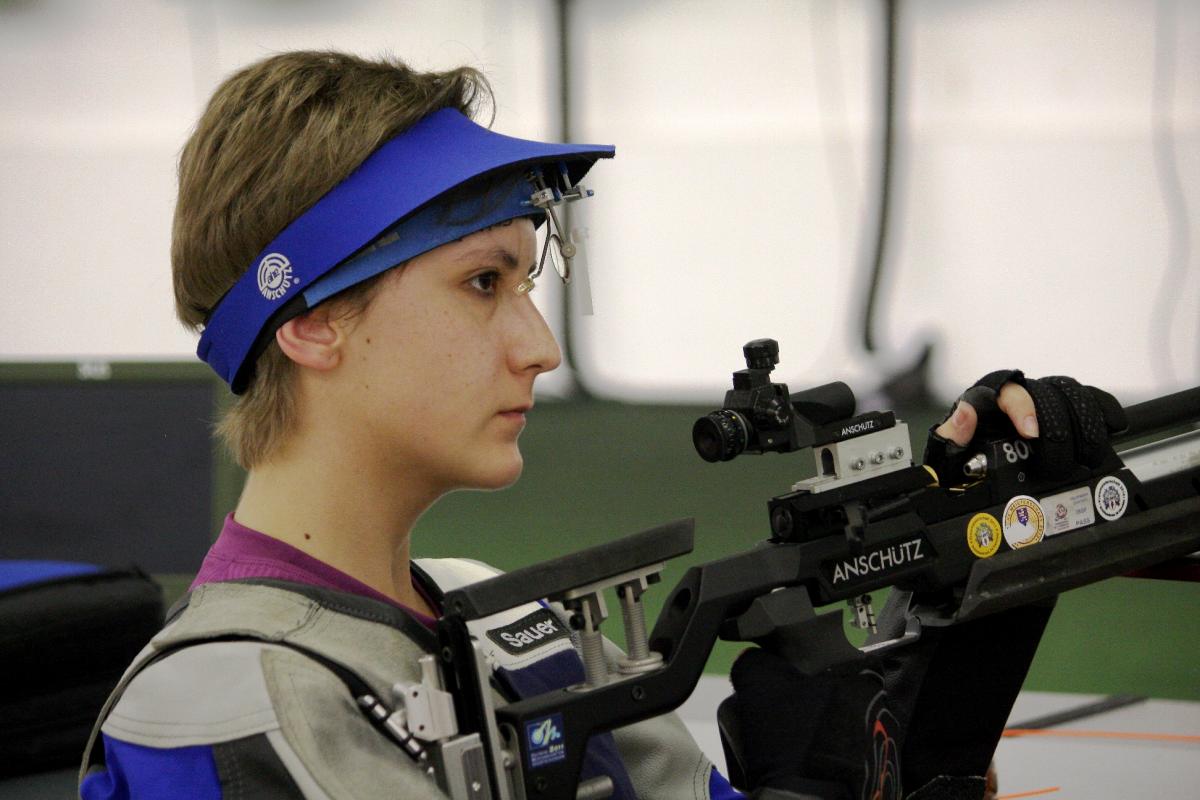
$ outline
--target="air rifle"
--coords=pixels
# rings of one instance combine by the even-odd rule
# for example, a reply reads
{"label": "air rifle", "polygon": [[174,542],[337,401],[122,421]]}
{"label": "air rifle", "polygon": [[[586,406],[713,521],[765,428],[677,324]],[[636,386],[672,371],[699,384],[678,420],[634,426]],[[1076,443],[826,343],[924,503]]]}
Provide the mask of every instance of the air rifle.
{"label": "air rifle", "polygon": [[[917,641],[926,627],[952,625],[1056,596],[1061,592],[1189,555],[1200,548],[1200,387],[1125,408],[1129,425],[1113,442],[1150,437],[1190,423],[1191,430],[1118,453],[1111,448],[1099,466],[1065,475],[1039,476],[1027,443],[1015,434],[982,443],[961,476],[937,476],[913,461],[907,427],[890,412],[854,413],[855,397],[843,383],[794,394],[769,378],[779,350],[773,340],[757,340],[744,347],[748,368],[737,371],[723,408],[697,421],[692,434],[698,451],[708,461],[728,460],[741,453],[811,451],[817,475],[769,501],[770,538],[746,551],[690,568],[670,593],[651,633],[647,635],[641,595],[660,578],[665,562],[692,550],[694,522],[688,518],[449,592],[439,624],[440,657],[428,656],[417,692],[443,698],[438,725],[426,706],[413,703],[407,718],[422,720],[429,770],[450,797],[543,800],[607,797],[613,789],[608,778],[578,781],[588,737],[671,711],[691,695],[716,640],[751,641],[777,651],[809,674]],[[490,687],[490,673],[465,624],[541,598],[564,606],[580,643],[587,680],[581,685],[497,705]],[[854,607],[853,622],[869,628],[875,619],[867,594],[888,586],[913,593],[898,636],[859,648],[846,641],[841,610],[819,613],[815,607],[846,600]],[[615,587],[625,624],[628,655],[612,669],[603,654],[600,626],[607,614],[603,591]]]}

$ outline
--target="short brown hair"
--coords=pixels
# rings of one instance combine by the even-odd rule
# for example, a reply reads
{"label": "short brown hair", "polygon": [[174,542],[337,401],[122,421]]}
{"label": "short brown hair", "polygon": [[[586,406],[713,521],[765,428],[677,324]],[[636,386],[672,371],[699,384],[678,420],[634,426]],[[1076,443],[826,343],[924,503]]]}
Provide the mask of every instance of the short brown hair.
{"label": "short brown hair", "polygon": [[[177,317],[188,327],[197,331],[220,299],[249,267],[252,259],[290,223],[346,177],[379,146],[430,113],[449,106],[471,116],[482,106],[491,106],[491,90],[484,75],[468,66],[444,72],[417,72],[395,58],[373,61],[342,53],[302,51],[276,55],[246,67],[228,78],[215,92],[180,156],[178,199],[174,217],[171,257]],[[255,376],[218,426],[218,432],[240,464],[248,469],[269,459],[283,443],[296,421],[292,385],[294,366],[273,340],[256,363]],[[372,281],[340,296],[358,311],[369,301]]]}

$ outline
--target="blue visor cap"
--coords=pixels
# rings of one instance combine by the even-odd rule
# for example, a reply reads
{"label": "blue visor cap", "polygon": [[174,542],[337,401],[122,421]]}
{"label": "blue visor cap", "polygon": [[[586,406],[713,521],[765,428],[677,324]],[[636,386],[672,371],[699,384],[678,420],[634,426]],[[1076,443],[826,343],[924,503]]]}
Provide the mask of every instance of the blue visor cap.
{"label": "blue visor cap", "polygon": [[[202,333],[196,353],[239,395],[247,389],[263,339],[286,320],[343,290],[422,253],[505,220],[521,216],[543,216],[528,200],[533,189],[525,180],[510,181],[499,189],[482,179],[520,167],[544,165],[548,183],[561,172],[572,185],[581,180],[597,159],[615,155],[613,146],[557,144],[523,140],[494,133],[453,109],[443,109],[428,116],[380,147],[351,174],[294,221],[258,254],[252,266],[217,304]],[[434,202],[455,188],[478,181],[487,187],[480,195],[450,208]]]}

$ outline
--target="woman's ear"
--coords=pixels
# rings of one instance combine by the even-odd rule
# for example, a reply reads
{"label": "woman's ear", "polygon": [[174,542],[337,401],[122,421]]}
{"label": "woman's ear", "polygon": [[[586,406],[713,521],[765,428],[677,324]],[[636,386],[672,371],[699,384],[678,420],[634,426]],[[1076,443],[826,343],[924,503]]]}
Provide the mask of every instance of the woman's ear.
{"label": "woman's ear", "polygon": [[283,353],[297,364],[320,371],[328,371],[340,364],[342,345],[344,340],[342,327],[336,324],[330,313],[330,304],[323,304],[287,321],[276,331],[275,338]]}

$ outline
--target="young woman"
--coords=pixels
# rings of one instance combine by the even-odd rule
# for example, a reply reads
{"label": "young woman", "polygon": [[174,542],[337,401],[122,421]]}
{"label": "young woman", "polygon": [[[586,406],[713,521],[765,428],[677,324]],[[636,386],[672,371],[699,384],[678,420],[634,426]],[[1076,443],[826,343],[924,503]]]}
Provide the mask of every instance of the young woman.
{"label": "young woman", "polygon": [[[218,431],[248,473],[245,488],[185,599],[127,673],[103,712],[80,774],[83,798],[236,797],[374,798],[442,796],[421,765],[371,722],[347,687],[351,682],[387,702],[395,683],[419,679],[418,658],[436,647],[432,626],[442,591],[494,574],[474,561],[411,561],[409,536],[417,518],[441,496],[457,488],[504,488],[521,475],[520,433],[532,408],[536,376],[558,367],[561,353],[528,294],[536,280],[555,279],[556,204],[584,195],[577,182],[612,147],[529,142],[497,135],[469,119],[490,98],[484,78],[469,68],[434,74],[335,53],[280,54],[239,71],[218,88],[181,155],[172,255],[177,311],[183,323],[202,331],[199,353],[239,395]],[[591,739],[583,777],[609,776],[617,798],[704,798],[736,796],[672,714]],[[501,692],[514,698],[578,682],[584,675],[566,625],[552,610],[533,604],[479,623],[472,631],[483,646]],[[1017,425],[1037,424],[1029,394],[1014,382],[992,387]],[[970,440],[976,413],[966,404],[938,430],[943,447]],[[533,647],[513,648],[486,633],[518,623],[535,625],[544,636]]]}

